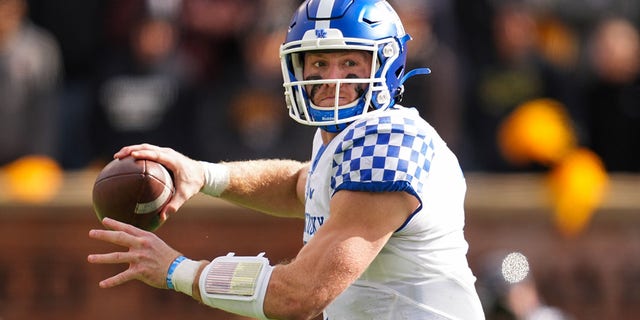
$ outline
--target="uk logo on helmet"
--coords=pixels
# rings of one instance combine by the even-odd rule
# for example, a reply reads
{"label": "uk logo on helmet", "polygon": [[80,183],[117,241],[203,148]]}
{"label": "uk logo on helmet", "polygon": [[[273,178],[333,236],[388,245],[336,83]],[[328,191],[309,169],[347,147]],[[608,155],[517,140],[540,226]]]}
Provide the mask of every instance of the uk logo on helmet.
{"label": "uk logo on helmet", "polygon": [[327,36],[327,31],[324,29],[316,29],[315,32],[317,38],[326,38]]}

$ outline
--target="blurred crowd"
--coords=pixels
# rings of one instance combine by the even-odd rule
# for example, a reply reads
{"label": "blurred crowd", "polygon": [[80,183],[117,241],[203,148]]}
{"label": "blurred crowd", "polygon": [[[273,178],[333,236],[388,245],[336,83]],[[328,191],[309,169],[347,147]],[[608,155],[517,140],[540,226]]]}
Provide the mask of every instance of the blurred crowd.
{"label": "blurred crowd", "polygon": [[[31,155],[48,156],[66,171],[105,164],[122,145],[146,142],[174,148],[192,157],[212,161],[268,157],[308,158],[314,129],[288,120],[284,103],[278,48],[283,40],[291,15],[301,1],[293,0],[66,0],[63,5],[56,1],[0,0],[0,167]],[[438,131],[458,155],[465,171],[509,172],[539,170],[541,163],[512,160],[498,139],[506,119],[521,106],[532,101],[550,101],[565,114],[573,135],[568,141],[594,151],[608,171],[640,172],[640,2],[621,0],[600,1],[482,0],[391,0],[413,38],[409,43],[409,68],[430,67],[433,74],[408,80],[402,105],[415,106]],[[544,134],[531,144],[545,146],[560,138]],[[536,133],[548,130],[543,118],[531,117]]]}

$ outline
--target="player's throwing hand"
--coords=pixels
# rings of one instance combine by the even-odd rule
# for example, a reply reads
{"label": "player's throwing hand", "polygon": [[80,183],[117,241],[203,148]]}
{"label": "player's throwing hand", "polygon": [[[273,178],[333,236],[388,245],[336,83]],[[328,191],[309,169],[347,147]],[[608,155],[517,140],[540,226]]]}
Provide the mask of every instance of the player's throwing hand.
{"label": "player's throwing hand", "polygon": [[137,159],[147,159],[160,163],[170,170],[173,174],[174,183],[176,188],[176,193],[172,199],[167,205],[161,214],[169,215],[175,213],[188,200],[202,189],[204,182],[204,171],[201,163],[190,158],[172,149],[148,144],[140,144],[138,145],[126,146],[114,154],[114,158],[123,158],[131,156]]}

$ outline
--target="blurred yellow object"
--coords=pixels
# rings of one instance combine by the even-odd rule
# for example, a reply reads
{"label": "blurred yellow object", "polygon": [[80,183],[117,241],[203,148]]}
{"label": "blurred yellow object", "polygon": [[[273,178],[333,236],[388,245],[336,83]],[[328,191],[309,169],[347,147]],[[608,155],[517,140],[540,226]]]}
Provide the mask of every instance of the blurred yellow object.
{"label": "blurred yellow object", "polygon": [[599,156],[590,150],[583,148],[576,148],[551,169],[548,179],[554,211],[554,219],[556,226],[563,235],[571,237],[579,234],[588,224],[593,214],[604,199],[608,188],[609,180],[606,170]]}
{"label": "blurred yellow object", "polygon": [[46,156],[34,155],[30,155],[18,159],[6,165],[3,169],[6,177],[6,181],[8,189],[8,198],[15,201],[33,203],[41,203],[49,201],[56,195],[63,181],[63,173],[61,168],[56,161]]}
{"label": "blurred yellow object", "polygon": [[502,154],[507,161],[515,165],[523,165],[534,161],[544,165],[551,165],[559,160],[576,145],[576,138],[568,115],[563,105],[555,100],[551,99],[536,99],[525,103],[517,107],[503,122],[498,130],[498,145]]}

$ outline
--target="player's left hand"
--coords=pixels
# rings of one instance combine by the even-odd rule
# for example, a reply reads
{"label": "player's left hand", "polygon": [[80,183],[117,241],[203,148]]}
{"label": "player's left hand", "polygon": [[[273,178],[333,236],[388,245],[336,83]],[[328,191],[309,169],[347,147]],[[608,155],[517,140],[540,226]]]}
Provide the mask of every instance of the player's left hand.
{"label": "player's left hand", "polygon": [[90,254],[87,258],[88,262],[96,264],[128,264],[128,269],[99,283],[101,288],[111,288],[133,280],[138,280],[157,288],[167,288],[166,277],[169,266],[180,253],[169,246],[155,234],[109,218],[104,218],[102,223],[111,230],[96,229],[90,230],[89,237],[128,248],[128,252],[115,252],[100,254]]}

